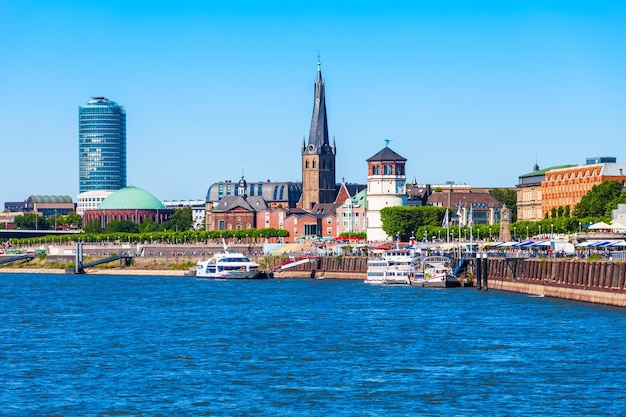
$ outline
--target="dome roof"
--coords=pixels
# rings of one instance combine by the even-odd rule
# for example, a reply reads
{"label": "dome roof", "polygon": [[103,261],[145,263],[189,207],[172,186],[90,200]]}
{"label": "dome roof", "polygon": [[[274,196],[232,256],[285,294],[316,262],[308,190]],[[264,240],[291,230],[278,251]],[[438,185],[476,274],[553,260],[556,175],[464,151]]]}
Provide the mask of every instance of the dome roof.
{"label": "dome roof", "polygon": [[148,210],[167,209],[155,196],[140,188],[133,186],[129,186],[115,192],[103,200],[98,209],[102,210],[123,209],[139,209]]}

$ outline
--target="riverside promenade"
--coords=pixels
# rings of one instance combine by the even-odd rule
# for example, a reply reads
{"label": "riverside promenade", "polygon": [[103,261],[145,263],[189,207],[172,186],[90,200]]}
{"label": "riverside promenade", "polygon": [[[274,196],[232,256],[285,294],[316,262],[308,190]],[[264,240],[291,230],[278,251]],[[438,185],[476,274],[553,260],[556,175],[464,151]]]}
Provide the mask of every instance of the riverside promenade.
{"label": "riverside promenade", "polygon": [[[488,289],[617,306],[626,308],[626,262],[597,261],[547,258],[529,258],[517,263],[514,276],[510,263],[505,258],[488,258]],[[113,263],[101,268],[91,268],[88,274],[161,275],[183,276],[200,261],[223,249],[220,245],[144,245],[137,255],[137,245],[85,245],[85,255],[93,259],[105,257],[115,253],[127,252],[134,255],[132,267],[123,268]],[[313,261],[275,274],[275,278],[317,278],[362,280],[366,278],[367,258],[360,256],[324,256]],[[66,252],[73,250],[72,246],[49,247],[58,255],[48,255],[44,260],[36,259],[27,263],[0,267],[0,272],[15,273],[64,273],[64,269],[57,265],[74,263],[74,255]],[[241,245],[231,245],[231,250],[246,253],[265,268],[272,268],[294,254],[287,253],[276,256],[264,256],[260,245]]]}

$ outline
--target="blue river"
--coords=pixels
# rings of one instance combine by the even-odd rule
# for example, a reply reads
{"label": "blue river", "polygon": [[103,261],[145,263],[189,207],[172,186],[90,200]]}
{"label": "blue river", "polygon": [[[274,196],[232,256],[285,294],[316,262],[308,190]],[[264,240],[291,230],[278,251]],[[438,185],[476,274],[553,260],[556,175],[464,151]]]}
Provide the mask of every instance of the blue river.
{"label": "blue river", "polygon": [[444,290],[366,285],[359,281],[282,279],[251,281],[205,281],[180,277],[0,274],[0,414],[13,416],[192,415],[235,416],[554,416],[611,416],[626,415],[626,310],[602,306],[499,292],[461,288]]}

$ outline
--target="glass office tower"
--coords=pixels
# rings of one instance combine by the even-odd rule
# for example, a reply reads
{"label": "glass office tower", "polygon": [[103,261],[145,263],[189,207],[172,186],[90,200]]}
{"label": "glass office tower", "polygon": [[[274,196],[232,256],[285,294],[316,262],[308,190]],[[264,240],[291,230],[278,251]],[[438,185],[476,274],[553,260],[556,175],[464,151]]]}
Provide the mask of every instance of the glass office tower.
{"label": "glass office tower", "polygon": [[79,106],[79,192],[106,190],[117,190],[126,187],[127,176],[126,147],[126,114],[124,108],[104,97],[94,97],[84,106]]}

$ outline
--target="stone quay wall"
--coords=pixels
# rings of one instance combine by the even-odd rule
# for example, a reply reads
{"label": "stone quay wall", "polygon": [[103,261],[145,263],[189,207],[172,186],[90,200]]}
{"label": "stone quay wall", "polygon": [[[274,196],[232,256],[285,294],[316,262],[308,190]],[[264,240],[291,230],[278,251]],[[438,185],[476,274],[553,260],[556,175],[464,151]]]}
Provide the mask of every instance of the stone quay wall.
{"label": "stone quay wall", "polygon": [[364,280],[366,278],[367,266],[367,257],[360,257],[344,256],[342,257],[323,257],[315,259],[311,262],[299,265],[280,272],[274,276],[278,277],[311,278],[318,278],[323,277],[327,278]]}
{"label": "stone quay wall", "polygon": [[[527,294],[617,306],[626,308],[626,263],[622,262],[596,261],[564,260],[539,258],[535,259],[518,260],[488,259],[488,283],[489,289],[508,291]],[[512,269],[516,262],[514,278]]]}

